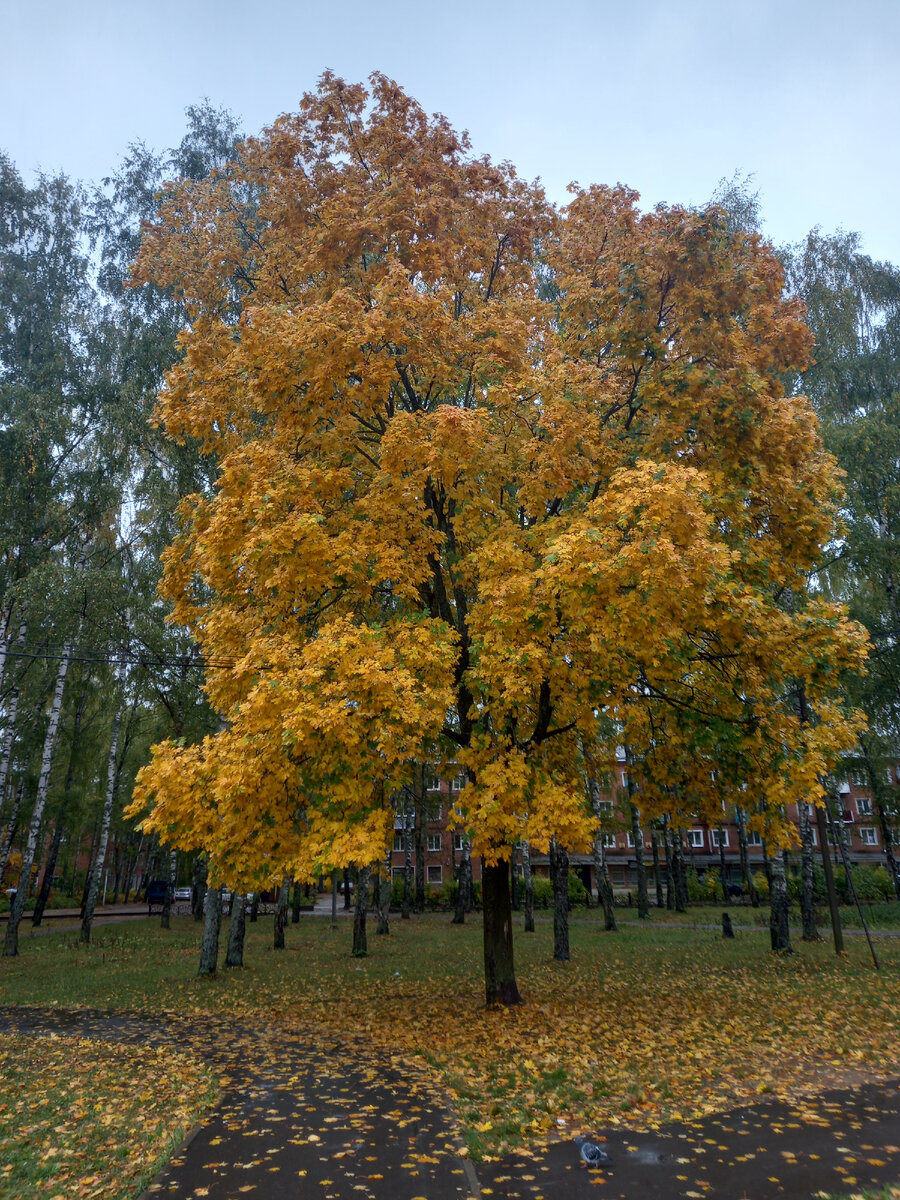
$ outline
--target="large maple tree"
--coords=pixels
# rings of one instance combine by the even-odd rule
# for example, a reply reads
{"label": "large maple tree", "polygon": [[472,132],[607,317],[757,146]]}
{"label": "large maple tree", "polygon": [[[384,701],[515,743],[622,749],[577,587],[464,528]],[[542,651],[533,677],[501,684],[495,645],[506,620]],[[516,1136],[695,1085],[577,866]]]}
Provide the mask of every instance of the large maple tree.
{"label": "large maple tree", "polygon": [[[798,304],[782,299],[782,275],[772,251],[758,237],[730,231],[722,213],[662,207],[643,215],[624,187],[577,189],[561,211],[509,166],[472,155],[468,141],[379,74],[365,87],[324,75],[316,92],[242,149],[228,170],[170,187],[145,238],[135,278],[177,288],[190,319],[158,410],[171,437],[196,439],[221,462],[216,492],[187,502],[182,534],[165,555],[165,593],[204,648],[210,700],[223,717],[221,732],[194,747],[165,742],[142,774],[137,803],[150,805],[144,824],[174,844],[205,846],[216,876],[237,885],[381,858],[393,825],[392,795],[417,761],[457,761],[468,773],[459,814],[484,862],[486,999],[515,1003],[507,861],[513,843],[589,845],[594,820],[581,785],[581,748],[604,727],[632,746],[644,811],[679,806],[720,816],[723,790],[752,788],[772,833],[785,800],[813,798],[818,774],[855,733],[831,696],[838,669],[859,660],[863,640],[841,611],[806,593],[805,576],[831,534],[839,483],[806,401],[785,395],[782,377],[804,363],[810,344]],[[799,678],[817,709],[816,725],[800,726],[789,697]]]}

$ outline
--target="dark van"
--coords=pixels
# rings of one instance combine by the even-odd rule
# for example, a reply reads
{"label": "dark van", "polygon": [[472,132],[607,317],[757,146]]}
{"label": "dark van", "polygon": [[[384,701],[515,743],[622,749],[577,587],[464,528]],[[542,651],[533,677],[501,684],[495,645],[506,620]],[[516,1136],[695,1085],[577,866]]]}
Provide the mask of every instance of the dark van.
{"label": "dark van", "polygon": [[148,883],[146,891],[146,899],[148,906],[148,914],[151,914],[154,906],[160,907],[160,911],[164,906],[168,884],[166,880],[153,880]]}

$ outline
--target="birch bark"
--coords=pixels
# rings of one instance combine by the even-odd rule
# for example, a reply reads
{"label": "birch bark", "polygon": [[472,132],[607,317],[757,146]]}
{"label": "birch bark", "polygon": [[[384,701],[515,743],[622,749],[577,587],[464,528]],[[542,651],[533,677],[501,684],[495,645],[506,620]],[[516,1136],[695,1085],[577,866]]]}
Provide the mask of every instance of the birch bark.
{"label": "birch bark", "polygon": [[91,929],[100,881],[106,856],[113,805],[116,790],[118,742],[122,708],[118,707],[114,717],[110,749],[108,759],[107,784],[97,853],[90,869],[90,879],[81,927],[80,940],[83,944],[90,944]]}
{"label": "birch bark", "polygon": [[816,925],[814,901],[814,849],[810,810],[806,803],[797,803],[798,819],[801,844],[801,889],[800,894],[802,930],[802,941],[819,941],[820,937]]}
{"label": "birch bark", "polygon": [[198,974],[200,976],[215,975],[217,968],[220,930],[221,924],[221,889],[217,886],[206,887],[204,899],[204,926]]}
{"label": "birch bark", "polygon": [[789,915],[785,865],[783,855],[777,852],[770,858],[770,928],[771,948],[774,953],[788,954],[792,952],[789,924]]}
{"label": "birch bark", "polygon": [[66,677],[73,645],[71,640],[66,643],[59,665],[47,729],[44,741],[38,785],[16,892],[7,924],[3,955],[11,957],[18,954],[18,932],[29,887],[47,795],[52,764],[57,740]]}
{"label": "birch bark", "polygon": [[522,849],[524,893],[524,932],[534,932],[535,928],[534,921],[534,893],[533,878],[531,866],[531,851],[529,842],[523,842]]}
{"label": "birch bark", "polygon": [[362,957],[367,955],[366,918],[367,913],[370,869],[367,865],[359,869],[357,873],[357,889],[353,928],[352,957]]}
{"label": "birch bark", "polygon": [[234,894],[232,901],[230,922],[225,964],[226,967],[243,967],[243,954],[246,925],[246,897],[242,894]]}

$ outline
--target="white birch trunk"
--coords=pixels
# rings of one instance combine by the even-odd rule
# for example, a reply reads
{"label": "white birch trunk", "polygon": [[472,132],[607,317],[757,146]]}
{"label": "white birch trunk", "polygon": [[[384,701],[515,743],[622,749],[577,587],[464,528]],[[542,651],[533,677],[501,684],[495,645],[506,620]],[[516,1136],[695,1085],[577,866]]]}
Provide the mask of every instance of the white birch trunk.
{"label": "white birch trunk", "polygon": [[108,761],[107,786],[97,852],[90,869],[91,873],[81,928],[80,941],[85,944],[90,943],[92,921],[107,850],[114,797],[116,792],[118,739],[121,719],[121,707],[116,710],[113,725],[111,743]]}
{"label": "white birch trunk", "polygon": [[18,952],[18,931],[30,882],[49,784],[49,780],[59,727],[64,689],[73,643],[69,640],[65,646],[58,670],[48,725],[44,741],[38,786],[15,897],[8,921],[3,956],[15,956]]}
{"label": "white birch trunk", "polygon": [[[13,604],[12,598],[7,600],[0,615],[0,688],[2,685],[6,668],[7,659],[12,640],[9,635]],[[24,622],[20,629],[19,641],[21,642],[25,627]]]}
{"label": "white birch trunk", "polygon": [[[7,713],[2,750],[0,754],[0,804],[2,804],[6,793],[6,787],[12,755],[12,748],[14,743],[20,695],[19,687],[15,687],[10,695],[9,708]],[[26,632],[26,624],[22,622],[16,644],[21,644],[24,640]],[[0,685],[2,685],[3,673],[4,668],[0,667]],[[4,643],[4,662],[6,650],[8,643]]]}

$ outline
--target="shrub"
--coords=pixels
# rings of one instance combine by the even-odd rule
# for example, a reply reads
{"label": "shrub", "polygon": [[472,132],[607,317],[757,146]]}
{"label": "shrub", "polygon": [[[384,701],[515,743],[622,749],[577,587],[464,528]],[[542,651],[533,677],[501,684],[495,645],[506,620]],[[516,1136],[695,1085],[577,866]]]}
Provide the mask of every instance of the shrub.
{"label": "shrub", "polygon": [[695,868],[692,867],[687,870],[686,877],[688,900],[693,903],[699,903],[707,899],[707,894],[704,885],[699,879],[698,874]]}
{"label": "shrub", "polygon": [[757,871],[753,876],[753,880],[755,888],[761,902],[768,902],[770,898],[770,887],[767,877],[763,871]]}
{"label": "shrub", "polygon": [[579,876],[570,871],[568,877],[568,899],[569,907],[571,908],[577,905],[587,905],[589,899],[586,887]]}
{"label": "shrub", "polygon": [[552,885],[548,877],[537,875],[533,875],[533,881],[534,903],[536,907],[546,908],[552,904],[553,896]]}
{"label": "shrub", "polygon": [[721,883],[720,871],[716,869],[709,869],[705,875],[701,885],[703,889],[704,893],[703,899],[713,902],[720,902],[724,901],[724,890]]}
{"label": "shrub", "polygon": [[[852,868],[853,880],[859,900],[867,902],[874,902],[891,898],[894,894],[893,887],[886,869],[882,866],[863,865]],[[845,872],[841,871],[839,874],[840,882],[837,889],[845,896],[846,902],[852,902],[852,898],[847,887]]]}

